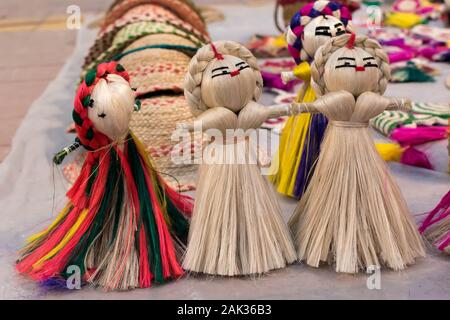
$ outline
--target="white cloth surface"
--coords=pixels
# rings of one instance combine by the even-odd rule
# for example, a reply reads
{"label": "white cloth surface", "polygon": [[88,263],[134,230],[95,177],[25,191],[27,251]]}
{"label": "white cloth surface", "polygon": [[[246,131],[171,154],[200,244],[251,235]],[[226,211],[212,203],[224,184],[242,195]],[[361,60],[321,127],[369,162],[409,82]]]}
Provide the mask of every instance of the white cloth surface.
{"label": "white cloth surface", "polygon": [[[337,274],[328,265],[316,269],[297,264],[255,279],[233,278],[186,277],[177,281],[143,290],[105,293],[98,289],[85,287],[81,290],[69,290],[48,292],[40,288],[33,282],[18,275],[13,267],[17,251],[22,245],[26,236],[47,226],[55,217],[64,204],[67,184],[61,175],[61,168],[54,167],[51,160],[53,154],[72,141],[73,136],[65,133],[65,129],[71,122],[71,114],[74,91],[84,56],[94,39],[96,31],[84,28],[79,31],[76,49],[56,78],[33,104],[15,135],[11,151],[0,167],[0,212],[2,220],[0,227],[0,299],[201,299],[317,299],[341,299],[345,298],[364,299],[450,298],[450,258],[429,251],[429,256],[403,272],[392,272],[383,268],[381,272],[381,290],[369,290],[366,285],[368,274],[353,275]],[[447,173],[435,172],[391,163],[391,168],[413,213],[422,213],[433,208],[450,187],[450,177]],[[218,6],[226,15],[226,20],[208,26],[213,40],[228,39],[245,43],[253,33],[276,34],[272,19],[272,4],[260,6],[246,7],[231,5]],[[450,74],[448,65],[439,64],[443,72],[436,83],[418,84],[391,84],[386,95],[408,97],[415,100],[435,102],[449,101],[449,91],[445,88],[443,79]],[[295,208],[296,200],[279,197],[286,222]],[[445,143],[440,143],[439,156],[445,161],[447,152]],[[262,101],[271,104],[270,97],[266,95]]]}

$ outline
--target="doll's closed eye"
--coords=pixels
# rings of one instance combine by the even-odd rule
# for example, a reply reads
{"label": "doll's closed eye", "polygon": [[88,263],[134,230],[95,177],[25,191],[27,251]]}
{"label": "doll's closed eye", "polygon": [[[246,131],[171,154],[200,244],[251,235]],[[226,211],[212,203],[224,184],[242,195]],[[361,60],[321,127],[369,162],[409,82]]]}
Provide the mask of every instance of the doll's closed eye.
{"label": "doll's closed eye", "polygon": [[230,74],[229,68],[226,66],[222,67],[219,67],[212,70],[212,78],[219,76],[226,75]]}
{"label": "doll's closed eye", "polygon": [[364,64],[365,62],[364,67],[377,67],[378,69],[378,65],[375,62],[375,58],[373,57],[366,57],[368,58],[363,58]]}
{"label": "doll's closed eye", "polygon": [[239,68],[239,71],[241,71],[247,68],[250,68],[250,66],[244,62],[240,62],[235,65],[235,66]]}
{"label": "doll's closed eye", "polygon": [[338,36],[346,33],[345,28],[344,30],[344,25],[342,23],[338,23],[334,25],[334,26],[336,30],[336,36]]}
{"label": "doll's closed eye", "polygon": [[317,26],[315,30],[315,34],[316,36],[320,35],[323,36],[327,36],[331,37],[332,35],[328,26]]}
{"label": "doll's closed eye", "polygon": [[356,63],[355,58],[349,57],[342,57],[338,58],[338,61],[343,61],[343,63],[339,65],[336,66],[335,69],[342,68],[348,68],[346,67],[352,68],[356,68]]}

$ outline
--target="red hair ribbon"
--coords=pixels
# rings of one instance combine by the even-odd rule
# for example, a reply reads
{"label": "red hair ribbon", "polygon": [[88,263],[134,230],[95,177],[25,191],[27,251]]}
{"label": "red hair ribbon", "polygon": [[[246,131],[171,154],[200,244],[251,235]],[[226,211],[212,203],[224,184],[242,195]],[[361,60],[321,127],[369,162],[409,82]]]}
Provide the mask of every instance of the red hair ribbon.
{"label": "red hair ribbon", "polygon": [[213,51],[216,59],[218,60],[222,60],[224,59],[222,55],[219,53],[218,52],[214,44],[212,43],[210,44]]}
{"label": "red hair ribbon", "polygon": [[352,49],[354,48],[355,37],[356,37],[355,33],[351,33],[351,34],[346,46],[347,48]]}

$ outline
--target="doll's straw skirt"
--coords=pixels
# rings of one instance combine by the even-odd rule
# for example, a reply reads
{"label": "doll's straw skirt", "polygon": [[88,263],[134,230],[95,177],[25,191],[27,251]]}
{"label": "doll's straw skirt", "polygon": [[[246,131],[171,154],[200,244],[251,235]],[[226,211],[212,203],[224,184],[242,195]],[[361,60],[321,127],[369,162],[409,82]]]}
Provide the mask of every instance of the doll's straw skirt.
{"label": "doll's straw skirt", "polygon": [[[258,164],[247,163],[224,164],[220,163],[212,164],[205,163],[200,165],[197,189],[193,215],[190,227],[188,246],[182,268],[192,272],[226,276],[262,274],[272,270],[284,267],[297,259],[290,233],[281,216],[281,212],[275,192],[267,180],[261,173]],[[243,154],[238,150],[235,154],[236,160]]]}

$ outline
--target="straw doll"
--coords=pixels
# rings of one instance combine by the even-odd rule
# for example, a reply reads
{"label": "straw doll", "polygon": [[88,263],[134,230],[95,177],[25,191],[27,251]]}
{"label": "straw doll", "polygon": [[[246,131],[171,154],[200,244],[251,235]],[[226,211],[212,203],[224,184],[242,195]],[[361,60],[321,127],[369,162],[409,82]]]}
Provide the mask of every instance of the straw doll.
{"label": "straw doll", "polygon": [[314,103],[301,103],[293,106],[300,112],[323,113],[330,121],[327,128],[314,174],[306,191],[299,203],[289,224],[293,234],[299,260],[304,260],[308,265],[317,267],[321,261],[335,263],[337,272],[353,273],[372,265],[380,266],[384,265],[395,270],[401,270],[425,254],[421,238],[410,215],[405,201],[387,166],[377,152],[368,127],[368,121],[385,110],[408,110],[411,103],[403,99],[383,97],[389,77],[389,68],[386,54],[377,42],[366,37],[346,34],[332,39],[317,51],[311,70],[314,88],[320,97]]}
{"label": "straw doll", "polygon": [[71,189],[67,192],[68,202],[56,219],[48,228],[29,238],[26,246],[22,249],[16,266],[18,271],[39,282],[64,282],[68,266],[75,265],[79,267],[84,280],[91,284],[103,287],[107,290],[123,290],[148,287],[154,282],[161,283],[170,278],[177,278],[184,274],[178,259],[184,252],[188,229],[188,222],[184,215],[190,214],[192,207],[191,199],[170,189],[156,172],[143,146],[129,129],[130,118],[135,106],[135,95],[129,84],[128,75],[120,64],[111,62],[101,64],[95,69],[89,72],[77,91],[73,113],[77,136],[76,143],[55,156],[54,162],[60,163],[66,154],[81,145],[89,151],[78,178]]}
{"label": "straw doll", "polygon": [[[286,37],[289,52],[294,59],[297,65],[292,72],[282,73],[282,80],[286,82],[296,79],[300,79],[304,81],[295,101],[312,102],[315,98],[315,94],[310,84],[310,63],[317,49],[329,39],[346,33],[351,27],[349,23],[351,15],[347,8],[336,2],[324,1],[316,1],[306,5],[297,12],[292,18],[290,25],[287,30]],[[272,172],[270,179],[277,187],[277,191],[285,195],[299,198],[305,190],[319,152],[319,148],[327,123],[326,117],[321,114],[311,114],[305,113],[300,115],[290,117],[287,122],[282,132],[278,153],[273,162]]]}
{"label": "straw doll", "polygon": [[[288,107],[265,107],[256,103],[262,91],[262,78],[258,68],[256,59],[247,48],[235,42],[229,41],[222,41],[202,47],[191,60],[185,80],[185,96],[193,112],[201,123],[203,131],[211,135],[210,131],[214,128],[213,141],[205,148],[199,172],[194,210],[189,235],[188,246],[183,264],[184,269],[193,272],[228,276],[261,274],[273,269],[281,268],[296,260],[295,252],[289,231],[282,219],[280,207],[268,181],[261,174],[259,164],[255,156],[257,152],[249,136],[267,119],[289,113]],[[194,123],[184,123],[183,128],[194,130]],[[223,140],[225,132],[227,137]]]}

